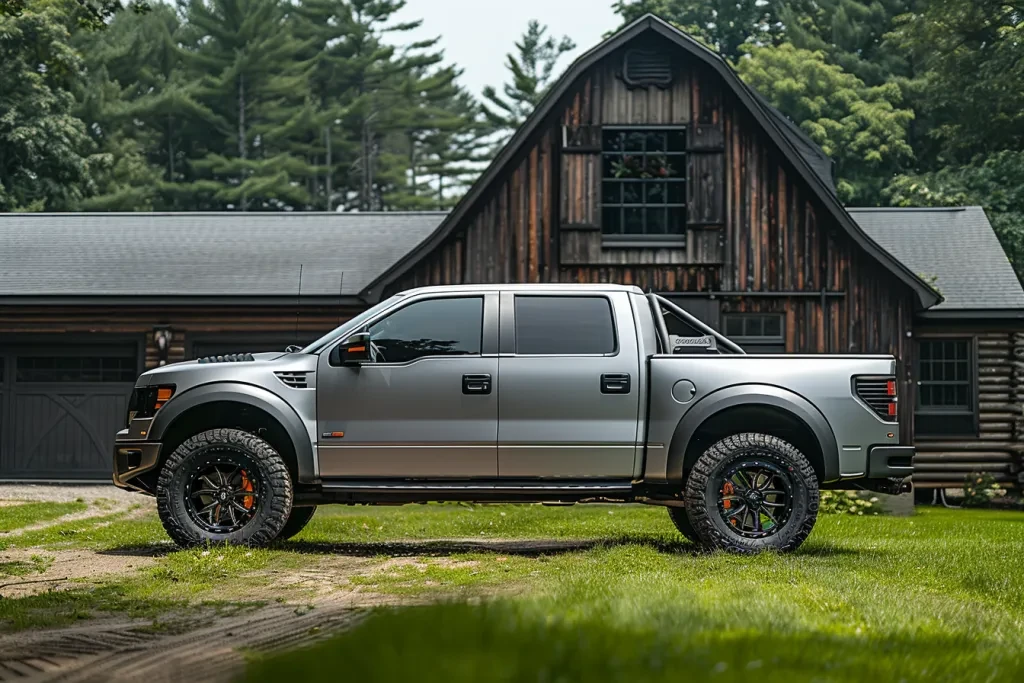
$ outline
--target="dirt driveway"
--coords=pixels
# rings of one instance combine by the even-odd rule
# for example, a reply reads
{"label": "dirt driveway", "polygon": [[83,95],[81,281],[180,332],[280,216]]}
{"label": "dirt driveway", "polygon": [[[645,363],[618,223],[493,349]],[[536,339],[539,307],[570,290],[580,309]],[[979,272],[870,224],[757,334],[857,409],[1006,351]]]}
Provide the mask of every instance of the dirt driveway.
{"label": "dirt driveway", "polygon": [[[0,681],[227,681],[237,675],[245,662],[243,652],[263,652],[292,647],[330,635],[359,621],[371,607],[400,603],[395,597],[375,595],[349,585],[348,577],[366,570],[375,560],[359,556],[313,557],[304,567],[275,571],[269,592],[251,597],[267,604],[230,610],[197,607],[160,615],[159,620],[96,616],[67,627],[21,631],[0,635]],[[57,593],[124,578],[156,563],[173,547],[168,546],[108,551],[31,547],[0,549],[0,565],[45,561],[37,570],[26,576],[0,576],[0,601],[34,596],[52,597]],[[120,520],[147,517],[153,509],[151,499],[124,493],[112,487],[30,486],[2,485],[0,489],[0,510],[12,508],[22,502],[88,502],[86,510],[0,534],[0,541],[68,521],[119,515]],[[275,589],[301,587],[310,598],[298,605],[274,599]]]}

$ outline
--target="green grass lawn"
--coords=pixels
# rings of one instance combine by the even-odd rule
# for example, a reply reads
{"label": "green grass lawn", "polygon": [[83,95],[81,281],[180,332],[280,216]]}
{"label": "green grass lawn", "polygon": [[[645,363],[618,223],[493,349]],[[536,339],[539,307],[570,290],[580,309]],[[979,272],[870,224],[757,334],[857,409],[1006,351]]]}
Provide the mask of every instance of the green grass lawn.
{"label": "green grass lawn", "polygon": [[246,595],[300,602],[306,597],[276,586],[275,573],[356,557],[365,563],[347,580],[361,591],[415,597],[431,606],[381,609],[360,626],[313,649],[253,661],[246,675],[252,681],[347,679],[445,681],[713,680],[930,681],[1024,681],[1024,513],[925,509],[913,518],[822,516],[808,542],[796,554],[747,557],[700,553],[677,534],[663,509],[643,506],[514,506],[414,505],[401,507],[331,507],[320,509],[308,528],[294,540],[266,550],[216,548],[174,551],[153,514],[129,520],[115,515],[66,522],[6,539],[8,545],[41,556],[67,549],[158,555],[155,564],[69,592],[0,600],[0,630],[53,625],[104,613],[124,613],[157,621],[178,609],[203,604],[222,610],[253,605]]}
{"label": "green grass lawn", "polygon": [[[584,507],[556,511],[536,506],[467,508],[430,506],[369,511],[344,509],[321,516],[299,540],[308,544],[365,544],[384,553],[392,539],[503,538],[603,539],[597,545],[545,554],[465,551],[457,544],[391,544],[402,552],[429,551],[430,557],[362,577],[367,589],[457,596],[441,605],[383,611],[360,627],[314,648],[252,663],[247,680],[276,681],[285,675],[302,680],[335,680],[340,671],[352,680],[480,681],[691,680],[979,681],[1024,679],[1024,516],[1017,513],[927,510],[913,518],[823,516],[809,542],[795,555],[746,557],[696,553],[676,537],[662,510],[646,508]],[[481,601],[463,599],[482,591],[497,591],[499,597]]]}
{"label": "green grass lawn", "polygon": [[0,533],[5,533],[41,522],[52,520],[66,515],[86,510],[87,506],[84,502],[53,503],[49,502],[29,502],[16,505],[7,505],[0,508]]}

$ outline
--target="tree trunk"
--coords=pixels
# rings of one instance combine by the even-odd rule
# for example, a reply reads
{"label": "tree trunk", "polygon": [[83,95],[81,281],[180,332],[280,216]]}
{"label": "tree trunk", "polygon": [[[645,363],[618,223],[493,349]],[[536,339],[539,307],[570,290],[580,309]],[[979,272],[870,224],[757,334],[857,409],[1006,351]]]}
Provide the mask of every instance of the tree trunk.
{"label": "tree trunk", "polygon": [[325,127],[326,149],[326,175],[325,179],[326,195],[326,210],[329,212],[333,210],[332,203],[332,156],[330,123]]}
{"label": "tree trunk", "polygon": [[[247,157],[247,150],[245,120],[245,102],[244,75],[240,75],[238,82],[238,151],[240,159],[245,160]],[[247,211],[247,199],[244,190],[241,197],[240,206],[241,211]],[[244,185],[246,178],[246,171],[243,165],[241,173],[241,181]]]}

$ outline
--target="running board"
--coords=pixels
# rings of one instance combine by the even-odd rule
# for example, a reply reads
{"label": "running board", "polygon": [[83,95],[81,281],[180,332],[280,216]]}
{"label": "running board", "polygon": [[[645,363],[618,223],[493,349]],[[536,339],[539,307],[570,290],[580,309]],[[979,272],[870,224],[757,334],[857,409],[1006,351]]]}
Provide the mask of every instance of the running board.
{"label": "running board", "polygon": [[509,502],[545,502],[554,501],[577,502],[589,500],[624,501],[633,498],[633,485],[631,481],[567,481],[559,482],[519,481],[440,481],[390,480],[324,480],[320,487],[320,498],[325,502],[419,502],[442,501]]}

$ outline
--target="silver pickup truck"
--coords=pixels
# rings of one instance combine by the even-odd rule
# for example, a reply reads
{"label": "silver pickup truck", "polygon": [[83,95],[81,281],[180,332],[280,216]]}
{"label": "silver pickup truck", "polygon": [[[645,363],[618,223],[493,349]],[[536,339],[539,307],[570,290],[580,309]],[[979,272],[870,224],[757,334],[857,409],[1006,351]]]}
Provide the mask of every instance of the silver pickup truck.
{"label": "silver pickup truck", "polygon": [[859,488],[899,493],[912,471],[913,447],[898,444],[896,361],[891,356],[751,355],[666,299],[634,287],[610,285],[477,285],[421,288],[403,292],[372,307],[305,348],[281,352],[210,357],[149,370],[140,377],[131,399],[126,428],[116,435],[113,480],[118,486],[156,496],[161,520],[170,536],[183,547],[208,542],[264,544],[298,534],[321,504],[394,504],[431,501],[578,503],[588,502],[643,503],[665,506],[679,532],[702,546],[738,552],[796,549],[815,524],[820,488]]}

